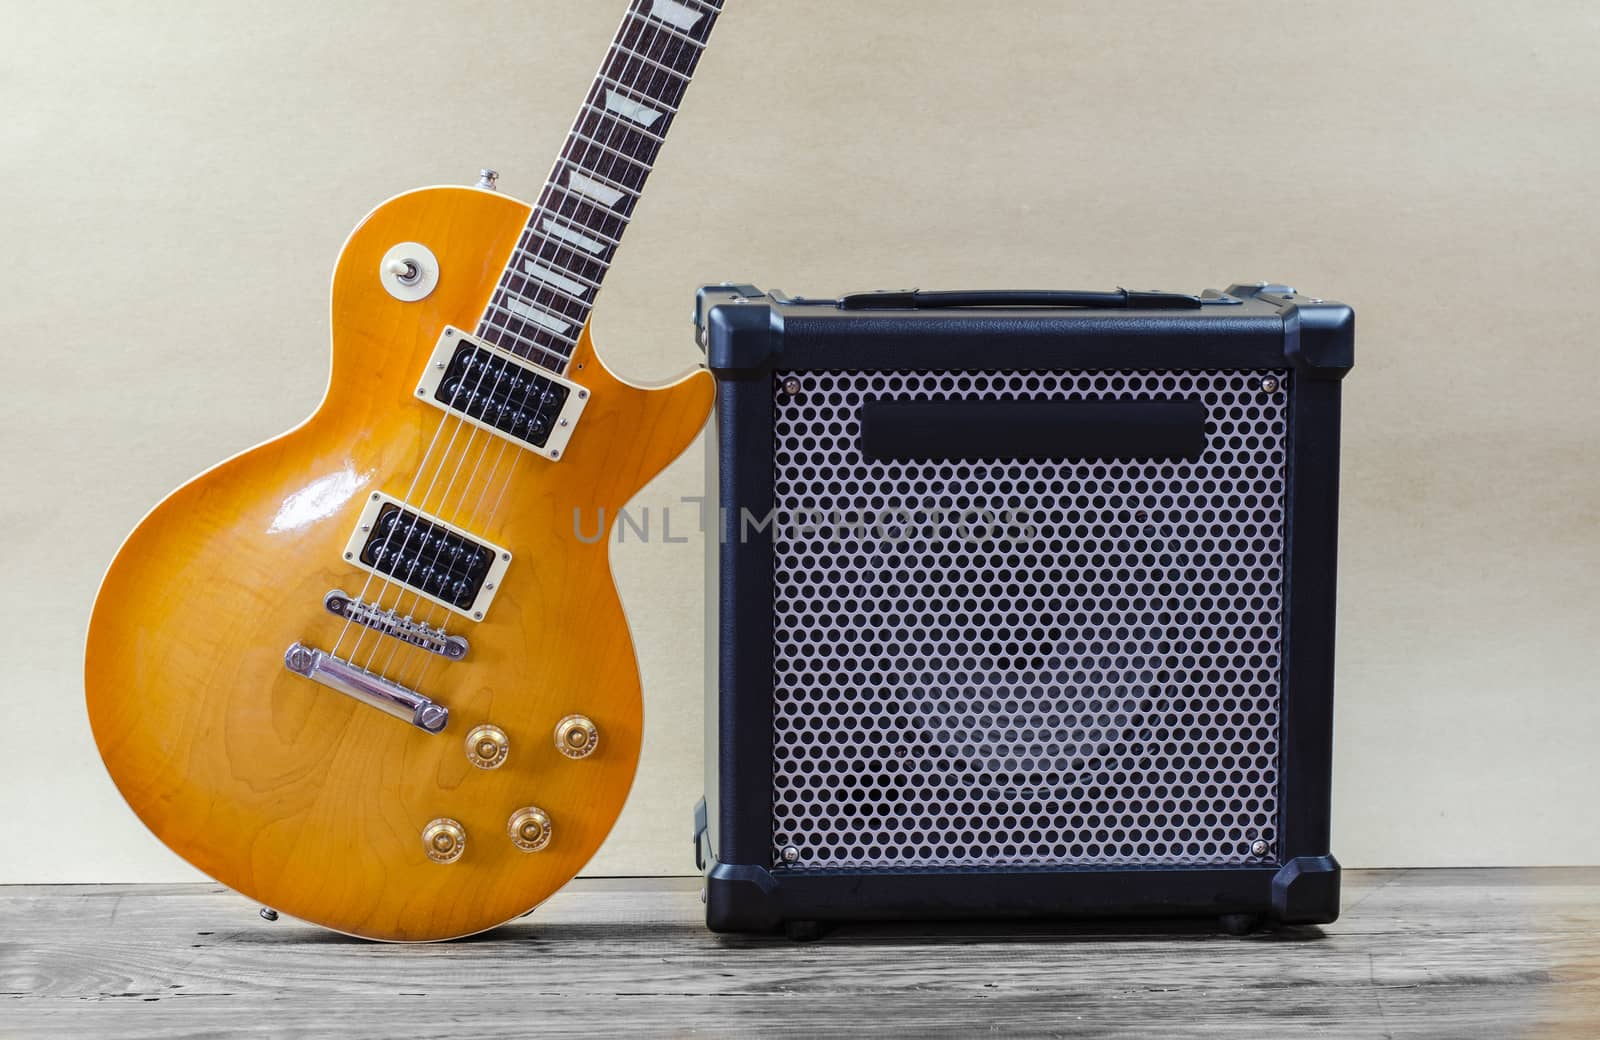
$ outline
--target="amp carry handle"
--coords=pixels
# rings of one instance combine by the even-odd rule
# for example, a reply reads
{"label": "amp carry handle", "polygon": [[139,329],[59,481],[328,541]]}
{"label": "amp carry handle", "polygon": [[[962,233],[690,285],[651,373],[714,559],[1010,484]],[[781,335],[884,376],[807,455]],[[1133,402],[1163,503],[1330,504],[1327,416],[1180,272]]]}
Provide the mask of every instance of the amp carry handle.
{"label": "amp carry handle", "polygon": [[1112,291],[1055,290],[920,291],[916,290],[877,291],[849,294],[839,298],[838,307],[845,310],[1001,307],[1091,308],[1100,309],[1200,309],[1204,302],[1199,296],[1161,291],[1134,291],[1120,288]]}

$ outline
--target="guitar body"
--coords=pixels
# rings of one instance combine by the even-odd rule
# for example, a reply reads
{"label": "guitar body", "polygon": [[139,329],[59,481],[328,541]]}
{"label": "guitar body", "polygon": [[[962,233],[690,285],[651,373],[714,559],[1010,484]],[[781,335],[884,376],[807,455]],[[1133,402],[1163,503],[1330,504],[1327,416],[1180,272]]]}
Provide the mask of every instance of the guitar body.
{"label": "guitar body", "polygon": [[[621,506],[694,439],[709,414],[714,381],[702,370],[660,389],[645,389],[618,380],[597,360],[585,326],[563,377],[589,390],[589,401],[560,461],[550,461],[416,399],[417,383],[446,325],[473,330],[530,215],[530,206],[486,190],[434,187],[397,197],[371,213],[346,243],[332,280],[332,372],[325,398],[310,419],[288,433],[222,463],[175,491],[137,526],[109,568],[94,608],[86,653],[87,702],[95,739],[114,781],[133,810],[166,844],[205,873],[265,906],[354,935],[386,940],[435,940],[474,933],[526,913],[570,879],[594,855],[620,811],[635,772],[643,723],[637,663],[602,538]],[[359,594],[369,575],[347,563],[343,553],[372,494],[397,497],[514,554],[483,621],[450,620],[471,649],[458,661],[349,625],[322,605],[330,589]],[[433,734],[286,668],[285,649],[296,643],[345,652],[364,635],[351,659],[448,706],[449,724]],[[424,243],[438,259],[438,284],[424,299],[406,303],[387,292],[378,275],[385,252],[398,242]],[[539,851],[523,852],[508,837],[508,819],[528,805],[549,814],[551,841]],[[592,720],[599,735],[592,754],[576,760],[560,752],[554,736],[557,721],[576,712]],[[499,727],[510,745],[502,765],[483,769],[469,761],[464,736],[480,724]],[[458,821],[466,836],[460,856],[447,864],[431,859],[422,832],[439,817]]]}

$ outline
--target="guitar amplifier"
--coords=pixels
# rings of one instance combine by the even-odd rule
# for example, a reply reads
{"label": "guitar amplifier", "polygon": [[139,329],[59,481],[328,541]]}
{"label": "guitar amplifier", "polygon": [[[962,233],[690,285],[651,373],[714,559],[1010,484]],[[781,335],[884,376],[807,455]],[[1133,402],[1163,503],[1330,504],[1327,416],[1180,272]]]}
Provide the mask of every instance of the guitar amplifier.
{"label": "guitar amplifier", "polygon": [[1351,308],[1266,283],[1194,295],[1148,292],[869,293],[814,301],[732,284],[702,288],[697,297],[696,330],[719,389],[708,459],[708,498],[718,506],[717,537],[708,537],[707,776],[694,839],[713,931],[753,931],[854,919],[1031,916],[1215,916],[1235,932],[1266,921],[1321,924],[1337,917],[1339,868],[1329,849],[1329,814],[1340,381],[1354,362]]}

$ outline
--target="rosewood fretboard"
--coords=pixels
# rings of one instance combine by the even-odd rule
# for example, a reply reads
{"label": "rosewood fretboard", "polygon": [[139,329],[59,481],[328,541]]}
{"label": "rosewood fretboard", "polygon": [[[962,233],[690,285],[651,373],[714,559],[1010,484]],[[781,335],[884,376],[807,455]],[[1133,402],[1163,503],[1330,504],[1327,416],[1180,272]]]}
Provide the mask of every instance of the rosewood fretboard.
{"label": "rosewood fretboard", "polygon": [[477,330],[477,336],[556,372],[564,371],[644,184],[675,115],[722,4],[722,0],[632,0],[612,43]]}

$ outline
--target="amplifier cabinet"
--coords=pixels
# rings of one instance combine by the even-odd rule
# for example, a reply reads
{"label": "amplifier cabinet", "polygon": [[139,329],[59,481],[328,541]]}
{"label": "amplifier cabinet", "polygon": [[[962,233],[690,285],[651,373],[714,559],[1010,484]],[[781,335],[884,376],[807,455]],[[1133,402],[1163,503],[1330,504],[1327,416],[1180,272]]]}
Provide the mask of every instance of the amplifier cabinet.
{"label": "amplifier cabinet", "polygon": [[729,284],[700,290],[695,324],[719,388],[707,473],[718,529],[708,540],[707,777],[694,835],[712,930],[745,931],[844,919],[1073,915],[1217,916],[1235,930],[1260,922],[1321,923],[1337,917],[1339,868],[1328,847],[1340,380],[1353,364],[1351,308],[1267,284],[1189,295],[1161,293],[880,293],[813,302]]}

